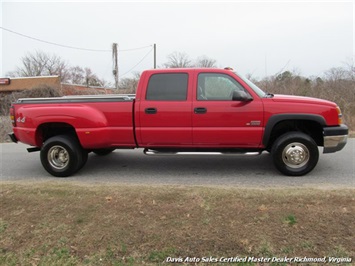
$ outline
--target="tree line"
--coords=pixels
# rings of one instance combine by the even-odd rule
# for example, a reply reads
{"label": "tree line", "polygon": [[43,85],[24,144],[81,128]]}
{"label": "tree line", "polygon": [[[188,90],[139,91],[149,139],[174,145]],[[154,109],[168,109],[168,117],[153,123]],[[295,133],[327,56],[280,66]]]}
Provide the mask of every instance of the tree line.
{"label": "tree line", "polygon": [[12,77],[23,77],[46,76],[56,75],[60,76],[61,82],[65,83],[89,86],[97,86],[101,87],[110,86],[110,83],[103,79],[98,77],[89,67],[72,66],[60,57],[54,54],[51,54],[40,51],[37,51],[33,53],[27,53],[25,56],[21,57],[21,65],[14,70],[7,73],[7,76]]}

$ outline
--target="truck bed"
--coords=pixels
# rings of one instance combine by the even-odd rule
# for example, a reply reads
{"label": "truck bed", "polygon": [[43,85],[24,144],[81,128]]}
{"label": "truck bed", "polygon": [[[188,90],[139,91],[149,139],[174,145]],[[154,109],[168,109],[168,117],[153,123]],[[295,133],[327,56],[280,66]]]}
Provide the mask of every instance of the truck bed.
{"label": "truck bed", "polygon": [[74,130],[83,148],[88,149],[130,147],[136,147],[134,136],[133,111],[135,94],[122,94],[120,95],[91,95],[69,96],[46,98],[21,98],[13,105],[16,109],[16,127],[14,127],[14,131],[21,141],[32,146],[38,147],[42,147],[42,139],[38,137],[44,133],[52,134],[55,132],[64,132],[63,128]]}

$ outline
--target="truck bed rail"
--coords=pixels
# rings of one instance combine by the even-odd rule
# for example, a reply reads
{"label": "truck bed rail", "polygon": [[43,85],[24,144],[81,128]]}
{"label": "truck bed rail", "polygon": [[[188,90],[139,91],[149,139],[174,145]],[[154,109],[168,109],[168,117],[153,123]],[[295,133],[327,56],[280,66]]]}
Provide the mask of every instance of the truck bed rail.
{"label": "truck bed rail", "polygon": [[21,98],[16,101],[16,103],[27,103],[31,104],[42,103],[70,103],[91,102],[110,102],[129,101],[133,101],[135,98],[135,94],[113,94],[109,95],[93,95],[65,96],[61,97],[39,98]]}

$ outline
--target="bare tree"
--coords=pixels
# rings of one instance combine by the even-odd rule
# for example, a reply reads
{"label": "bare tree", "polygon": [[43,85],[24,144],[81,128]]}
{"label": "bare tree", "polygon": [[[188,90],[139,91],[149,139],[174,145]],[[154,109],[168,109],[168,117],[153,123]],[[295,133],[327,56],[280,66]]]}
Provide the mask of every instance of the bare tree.
{"label": "bare tree", "polygon": [[60,76],[62,81],[67,80],[68,80],[69,76],[69,68],[68,64],[59,57],[60,56],[55,55],[51,55],[48,59],[47,64],[44,65],[45,72],[49,74],[47,75],[58,75]]}
{"label": "bare tree", "polygon": [[21,58],[22,66],[16,68],[16,70],[8,73],[9,76],[20,76],[24,77],[35,76],[60,75],[62,81],[67,81],[69,72],[68,71],[68,64],[58,56],[45,53],[37,50],[34,54],[30,53],[27,54]]}
{"label": "bare tree", "polygon": [[341,67],[334,67],[325,72],[326,77],[327,75],[328,80],[335,82],[341,80],[345,80],[349,75],[350,71],[348,71],[345,69]]}
{"label": "bare tree", "polygon": [[84,73],[84,69],[79,66],[74,66],[76,67],[72,67],[69,69],[70,75],[69,82],[73,84],[83,84],[85,72]]}
{"label": "bare tree", "polygon": [[167,56],[168,62],[164,64],[165,67],[170,68],[185,68],[190,67],[192,66],[191,61],[189,57],[186,53],[178,52],[173,52]]}
{"label": "bare tree", "polygon": [[135,72],[132,78],[125,78],[121,79],[119,85],[119,89],[126,93],[135,93],[136,91],[137,86],[141,75],[139,72]]}
{"label": "bare tree", "polygon": [[85,80],[84,83],[87,87],[92,86],[102,86],[102,82],[100,80],[97,76],[98,75],[94,74],[90,68],[85,68],[84,71],[85,74],[84,79]]}
{"label": "bare tree", "polygon": [[216,60],[208,57],[204,55],[203,56],[199,56],[197,59],[192,61],[189,56],[185,53],[181,52],[173,52],[167,56],[167,60],[169,60],[162,66],[169,68],[185,68],[192,67],[211,68],[216,67]]}
{"label": "bare tree", "polygon": [[196,67],[207,68],[212,68],[216,67],[216,60],[208,57],[204,55],[205,56],[201,56],[197,58],[195,65]]}
{"label": "bare tree", "polygon": [[29,53],[21,58],[22,66],[16,68],[16,70],[6,74],[11,77],[23,77],[42,76],[57,75],[61,77],[61,82],[66,83],[76,84],[90,86],[111,86],[111,84],[104,80],[99,78],[90,68],[83,68],[78,66],[72,67],[62,59],[58,56],[53,54],[52,55],[41,51],[37,51],[34,53]]}

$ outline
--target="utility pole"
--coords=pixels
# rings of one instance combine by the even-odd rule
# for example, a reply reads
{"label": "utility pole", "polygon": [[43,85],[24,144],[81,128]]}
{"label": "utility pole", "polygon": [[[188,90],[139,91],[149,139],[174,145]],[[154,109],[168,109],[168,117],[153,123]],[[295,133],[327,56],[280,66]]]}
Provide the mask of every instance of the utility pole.
{"label": "utility pole", "polygon": [[113,73],[115,81],[115,87],[117,91],[118,89],[118,73],[119,75],[118,68],[118,47],[117,43],[113,43],[112,46],[112,50],[113,68]]}
{"label": "utility pole", "polygon": [[156,44],[154,44],[154,69],[156,69]]}

